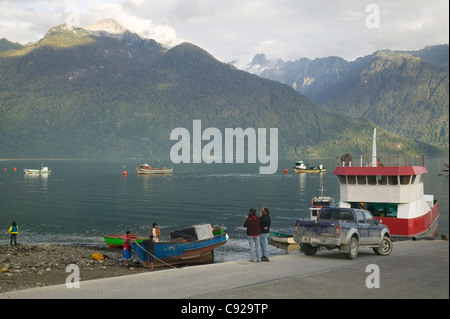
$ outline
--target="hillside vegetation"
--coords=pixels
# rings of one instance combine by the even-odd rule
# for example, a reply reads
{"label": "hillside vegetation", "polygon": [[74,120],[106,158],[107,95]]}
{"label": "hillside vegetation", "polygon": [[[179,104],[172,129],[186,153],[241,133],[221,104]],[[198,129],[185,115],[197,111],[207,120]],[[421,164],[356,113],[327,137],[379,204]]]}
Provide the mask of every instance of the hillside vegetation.
{"label": "hillside vegetation", "polygon": [[330,111],[346,115],[353,118],[364,117],[390,132],[447,149],[449,145],[449,71],[448,67],[449,51],[448,45],[438,45],[415,51],[378,51],[368,56],[359,58],[349,63],[340,57],[330,57],[311,60],[303,58],[294,61],[270,60],[260,53],[243,69],[265,78],[275,80],[289,85],[309,97],[316,103]]}
{"label": "hillside vegetation", "polygon": [[[183,43],[169,50],[152,40],[143,39],[127,30],[121,37],[95,36],[83,29],[70,29],[63,25],[50,29],[44,38],[32,45],[16,47],[0,46],[0,158],[23,157],[147,157],[150,152],[160,157],[168,157],[171,146],[175,143],[169,139],[172,129],[183,127],[191,131],[193,119],[202,119],[202,128],[215,127],[223,132],[226,127],[279,128],[279,155],[338,155],[348,152],[362,154],[371,146],[374,123],[361,119],[353,119],[321,109],[308,98],[286,85],[261,78],[220,62],[204,50],[190,43]],[[435,153],[441,150],[424,142],[418,142],[379,130],[379,151],[389,153]]]}

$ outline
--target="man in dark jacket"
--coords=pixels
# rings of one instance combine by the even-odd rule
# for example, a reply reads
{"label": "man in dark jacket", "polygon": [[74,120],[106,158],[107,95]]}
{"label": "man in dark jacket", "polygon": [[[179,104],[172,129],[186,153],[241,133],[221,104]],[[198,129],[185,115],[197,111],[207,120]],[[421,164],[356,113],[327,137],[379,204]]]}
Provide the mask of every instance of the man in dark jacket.
{"label": "man in dark jacket", "polygon": [[[244,227],[247,228],[247,238],[249,242],[250,247],[251,261],[254,262],[260,262],[261,260],[260,233],[261,235],[260,218],[256,214],[256,209],[251,208],[247,217],[244,223]],[[256,250],[256,257],[255,254],[255,248]]]}
{"label": "man in dark jacket", "polygon": [[267,207],[263,207],[260,212],[261,234],[261,238],[260,243],[261,241],[262,256],[261,260],[264,261],[268,262],[269,260],[268,239],[268,238],[270,234],[270,229],[271,221],[268,208]]}

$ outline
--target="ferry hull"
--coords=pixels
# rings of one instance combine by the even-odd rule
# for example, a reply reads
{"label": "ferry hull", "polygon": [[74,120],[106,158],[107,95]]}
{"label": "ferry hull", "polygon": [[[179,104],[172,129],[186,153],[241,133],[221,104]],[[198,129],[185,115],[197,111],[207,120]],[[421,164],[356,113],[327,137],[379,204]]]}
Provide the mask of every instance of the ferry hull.
{"label": "ferry hull", "polygon": [[409,219],[388,217],[375,217],[377,220],[381,219],[383,224],[389,227],[392,238],[399,240],[404,239],[410,239],[431,238],[437,236],[437,231],[439,220],[439,202],[436,202],[432,209],[424,215],[414,218]]}

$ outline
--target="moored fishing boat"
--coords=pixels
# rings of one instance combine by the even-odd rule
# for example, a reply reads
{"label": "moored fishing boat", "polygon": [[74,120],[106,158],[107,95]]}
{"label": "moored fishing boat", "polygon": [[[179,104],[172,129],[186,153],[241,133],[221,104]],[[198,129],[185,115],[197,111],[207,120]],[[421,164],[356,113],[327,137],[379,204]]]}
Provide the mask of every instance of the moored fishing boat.
{"label": "moored fishing boat", "polygon": [[165,168],[167,167],[157,168],[153,167],[147,164],[143,164],[138,167],[136,167],[136,170],[139,175],[150,174],[169,174],[173,173],[173,168]]}
{"label": "moored fishing boat", "polygon": [[317,166],[313,167],[310,167],[309,164],[308,164],[301,160],[299,160],[295,162],[295,164],[294,169],[295,173],[319,173],[326,172],[326,168],[321,164]]}
{"label": "moored fishing boat", "polygon": [[[103,235],[105,242],[109,248],[122,248],[124,243],[125,234],[120,234],[116,235]],[[148,237],[135,234],[131,234],[131,235],[137,242],[141,242],[146,239],[148,239]]]}
{"label": "moored fishing boat", "polygon": [[398,239],[411,239],[436,236],[439,219],[439,202],[435,200],[433,195],[424,195],[423,174],[429,173],[424,165],[423,156],[420,164],[412,165],[407,163],[406,156],[404,163],[391,163],[389,158],[386,164],[381,162],[376,153],[376,128],[374,131],[372,157],[370,163],[364,163],[362,156],[360,166],[354,166],[348,153],[342,157],[333,174],[337,176],[340,184],[340,207],[362,208],[371,211],[376,218],[389,227],[391,236]]}
{"label": "moored fishing boat", "polygon": [[325,196],[325,191],[323,187],[323,185],[320,190],[321,191],[321,195],[317,196],[314,197],[311,202],[311,207],[309,208],[310,212],[310,216],[311,220],[317,220],[317,215],[319,210],[323,207],[330,207],[335,206],[335,199],[329,196]]}
{"label": "moored fishing boat", "polygon": [[296,244],[295,239],[294,241],[293,235],[286,234],[275,232],[271,232],[270,237],[270,239],[276,242],[286,244]]}
{"label": "moored fishing boat", "polygon": [[42,166],[41,169],[23,169],[26,175],[27,174],[49,174],[51,173],[51,169],[50,169],[46,166]]}
{"label": "moored fishing boat", "polygon": [[[161,266],[179,264],[200,264],[213,262],[214,258],[214,249],[218,248],[226,243],[228,239],[228,234],[221,231],[216,231],[214,236],[213,229],[210,224],[201,224],[187,227],[187,228],[171,232],[171,240],[166,242],[160,241],[154,244],[155,266]],[[147,254],[144,243],[132,243],[132,247],[139,259],[143,262],[147,262]]]}

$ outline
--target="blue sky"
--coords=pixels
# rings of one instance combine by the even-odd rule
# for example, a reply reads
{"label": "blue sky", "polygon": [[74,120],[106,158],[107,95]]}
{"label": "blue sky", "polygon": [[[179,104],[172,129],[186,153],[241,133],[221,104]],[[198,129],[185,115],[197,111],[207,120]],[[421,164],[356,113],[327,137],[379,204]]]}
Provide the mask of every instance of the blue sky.
{"label": "blue sky", "polygon": [[349,61],[381,49],[410,50],[423,48],[428,45],[448,43],[449,33],[449,0],[392,0],[388,1],[362,0],[225,0],[84,0],[80,1],[64,0],[0,0],[0,37],[23,44],[39,40],[49,28],[70,21],[84,27],[102,19],[113,18],[132,31],[166,44],[171,45],[187,41],[202,47],[223,62],[235,61],[239,65],[248,64],[256,53],[264,53],[270,58],[281,58],[285,60],[294,60],[304,57],[313,58],[331,56],[341,56]]}

